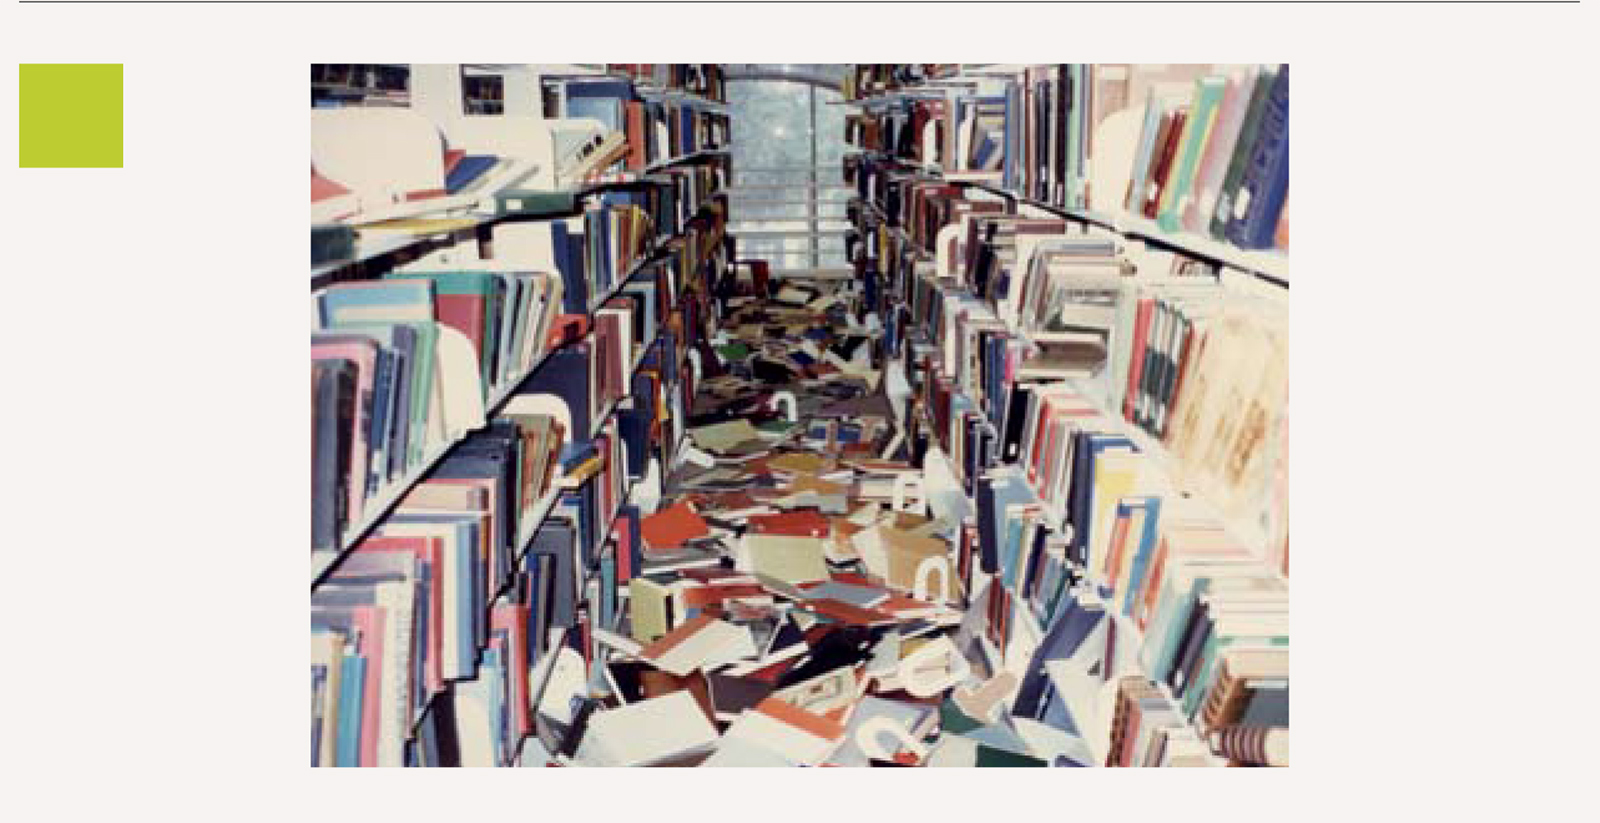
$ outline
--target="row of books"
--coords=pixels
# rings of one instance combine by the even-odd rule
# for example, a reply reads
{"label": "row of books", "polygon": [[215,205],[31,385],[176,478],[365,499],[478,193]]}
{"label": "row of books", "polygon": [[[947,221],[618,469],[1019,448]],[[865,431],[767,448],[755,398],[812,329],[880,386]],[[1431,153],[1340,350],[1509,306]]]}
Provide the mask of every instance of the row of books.
{"label": "row of books", "polygon": [[[1134,446],[1111,435],[1079,437],[1066,462],[1067,523],[1059,525],[1048,516],[1054,504],[1040,498],[1026,472],[1001,461],[972,479],[976,515],[963,531],[959,569],[966,590],[985,592],[986,601],[968,607],[985,615],[980,631],[994,660],[1031,659],[1027,672],[1049,678],[1048,687],[1021,685],[1012,712],[1081,737],[1087,758],[1110,765],[1218,765],[1207,761],[1219,758],[1245,765],[1285,765],[1286,752],[1223,747],[1221,740],[1288,740],[1288,584],[1282,575],[1228,534],[1218,520],[1174,494],[1143,465]],[[1197,762],[1180,763],[1158,756],[1135,755],[1115,740],[1113,717],[1130,710],[1108,705],[1110,683],[1125,677],[1149,678],[1153,692],[1139,709],[1150,712],[1145,735],[1159,728]],[[1033,701],[1038,694],[1066,700],[1059,708]],[[1099,628],[1068,627],[1088,615]],[[1076,633],[1070,644],[1059,637],[1063,631]]]}
{"label": "row of books", "polygon": [[848,114],[845,119],[845,140],[867,151],[878,152],[926,166],[936,166],[948,172],[998,173],[1009,167],[1012,135],[1008,121],[1010,103],[1002,85],[985,94],[951,94],[943,96],[896,99],[862,113]]}
{"label": "row of books", "polygon": [[[1097,415],[1117,433],[1137,428],[1184,489],[1202,489],[1221,514],[1280,545],[1286,538],[1283,480],[1279,468],[1285,451],[1287,403],[1287,318],[1281,304],[1234,293],[1208,278],[1169,278],[1151,281],[1115,276],[1122,264],[1108,256],[1095,271],[1092,256],[1072,258],[1068,273],[1050,281],[1049,325],[1022,333],[987,301],[923,275],[912,279],[908,303],[910,324],[928,329],[940,343],[928,351],[930,409],[947,445],[962,425],[951,396],[959,396],[993,431],[993,441],[979,440],[979,451],[1029,460],[1042,498],[1056,502],[1063,476],[1051,473],[1065,433],[1036,431],[1029,427],[1064,411],[1049,405],[1051,395],[1032,389],[1033,382],[1050,381],[1089,393],[1077,413]],[[1034,257],[1053,253],[1052,245],[1040,244]],[[1094,244],[1094,240],[1064,240],[1063,248],[1079,244]],[[1056,450],[1040,448],[1045,441],[1057,444]]]}
{"label": "row of books", "polygon": [[558,422],[549,416],[517,415],[521,422],[498,421],[468,437],[422,482],[411,488],[394,512],[312,593],[312,765],[405,765],[407,742],[433,697],[456,681],[487,680],[480,668],[479,649],[502,631],[503,613],[496,602],[513,575],[520,520],[537,515],[529,507],[555,479],[555,448],[564,439]]}
{"label": "row of books", "polygon": [[480,272],[394,272],[385,279],[338,284],[315,295],[317,323],[311,338],[312,378],[312,551],[338,549],[348,526],[362,518],[367,504],[467,432],[482,425],[489,391],[513,384],[544,356],[560,310],[563,280],[553,275]]}
{"label": "row of books", "polygon": [[720,64],[605,64],[608,73],[625,75],[632,78],[635,82],[656,89],[681,92],[698,96],[712,102],[724,102],[726,98],[726,81],[725,72]]}
{"label": "row of books", "polygon": [[858,100],[899,88],[916,86],[928,80],[953,75],[959,67],[955,64],[851,64],[844,77],[843,96],[845,100]]}
{"label": "row of books", "polygon": [[608,76],[579,76],[575,77],[548,77],[543,80],[544,115],[548,119],[593,119],[604,126],[607,142],[619,147],[617,159],[626,159],[626,169],[641,172],[648,166],[702,151],[726,146],[728,138],[728,115],[709,111],[691,100],[652,100],[642,97],[633,80]]}
{"label": "row of books", "polygon": [[1287,248],[1289,70],[1287,66],[1238,67],[1204,74],[1187,84],[1153,86],[1144,105],[1144,117],[1123,207],[1127,212],[1153,220],[1164,230],[1202,234],[1247,249]]}
{"label": "row of books", "polygon": [[921,96],[896,100],[847,119],[847,138],[863,148],[942,170],[954,178],[973,171],[1028,199],[1062,208],[1091,209],[1115,221],[1128,217],[1151,221],[1161,232],[1193,234],[1247,249],[1287,249],[1288,129],[1288,66],[1060,64],[1019,67],[1010,75],[973,77],[970,84],[931,90]]}
{"label": "row of books", "polygon": [[[651,338],[627,336],[633,324],[596,302],[618,290],[622,280],[654,251],[658,237],[652,213],[675,225],[679,206],[661,193],[681,190],[693,196],[699,186],[602,192],[576,217],[559,220],[499,222],[490,228],[492,258],[463,261],[470,267],[440,271],[441,262],[426,257],[374,280],[337,283],[314,294],[316,329],[313,337],[314,551],[338,548],[348,525],[361,520],[366,503],[483,419],[485,402],[524,376],[561,342],[586,335],[589,315],[595,311],[605,356],[593,359],[594,385],[588,419],[623,393],[623,370],[634,361],[631,346]],[[673,178],[704,180],[705,174],[686,170]],[[508,264],[531,273],[502,271]]]}
{"label": "row of books", "polygon": [[431,494],[428,483],[411,492],[430,505],[404,506],[367,540],[312,597],[312,766],[508,766],[532,729],[530,676],[570,631],[573,642],[589,636],[586,626],[612,620],[618,558],[626,569],[629,533],[637,534],[637,517],[608,486],[621,472],[607,469],[567,490],[526,541],[517,546],[512,566],[486,569],[477,559],[486,536],[497,541],[492,493],[471,501],[451,488],[449,497]]}
{"label": "row of books", "polygon": [[[998,426],[1002,383],[1023,379],[1076,379],[1092,384],[1103,405],[1147,433],[1170,456],[1189,486],[1208,488],[1231,520],[1269,520],[1261,527],[1270,533],[1282,532],[1281,465],[1287,404],[1287,313],[1283,301],[1227,289],[1201,267],[1173,253],[1153,251],[1107,234],[1076,234],[1071,223],[1054,217],[1032,218],[1005,212],[1006,204],[980,189],[945,184],[893,169],[874,173],[898,207],[903,227],[887,234],[890,289],[902,295],[908,324],[930,330],[941,343],[940,366],[968,397],[993,412]],[[884,216],[868,200],[867,216]]]}

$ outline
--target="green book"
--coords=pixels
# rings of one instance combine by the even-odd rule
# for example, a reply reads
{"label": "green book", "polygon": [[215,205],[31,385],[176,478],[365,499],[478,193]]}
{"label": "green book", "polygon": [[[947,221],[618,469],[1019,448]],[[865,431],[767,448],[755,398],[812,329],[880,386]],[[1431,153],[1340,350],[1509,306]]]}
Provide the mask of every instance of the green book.
{"label": "green book", "polygon": [[1064,206],[1079,209],[1085,205],[1088,180],[1087,145],[1092,136],[1087,132],[1093,125],[1089,120],[1091,83],[1091,67],[1087,64],[1069,64],[1072,97],[1067,115],[1068,129],[1067,153],[1069,172],[1065,179]]}
{"label": "green book", "polygon": [[941,714],[940,718],[941,730],[946,733],[955,734],[961,734],[982,727],[982,723],[965,714],[952,700],[947,698],[941,705],[940,710]]}
{"label": "green book", "polygon": [[1209,233],[1214,239],[1225,240],[1225,230],[1233,210],[1233,205],[1250,159],[1262,117],[1277,71],[1276,67],[1268,68],[1264,67],[1258,75],[1242,127],[1235,145],[1209,226]]}
{"label": "green book", "polygon": [[438,323],[429,321],[403,323],[416,331],[416,358],[409,368],[411,389],[409,401],[408,428],[407,467],[418,464],[423,459],[426,445],[427,424],[435,391],[436,352],[438,340]]}
{"label": "green book", "polygon": [[581,212],[581,200],[577,193],[569,191],[543,191],[527,189],[508,189],[495,194],[496,218],[530,218],[545,219],[571,216]]}
{"label": "green book", "polygon": [[1045,761],[1034,757],[980,744],[977,748],[973,765],[977,767],[1047,767]]}

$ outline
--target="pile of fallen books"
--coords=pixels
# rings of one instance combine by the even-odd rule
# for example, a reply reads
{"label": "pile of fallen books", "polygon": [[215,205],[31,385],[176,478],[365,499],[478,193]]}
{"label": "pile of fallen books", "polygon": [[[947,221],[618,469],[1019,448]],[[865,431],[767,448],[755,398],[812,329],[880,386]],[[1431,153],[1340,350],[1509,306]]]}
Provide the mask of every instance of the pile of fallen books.
{"label": "pile of fallen books", "polygon": [[874,332],[851,317],[847,298],[824,290],[785,284],[767,300],[734,300],[689,422],[689,445],[654,512],[641,522],[642,566],[626,585],[627,606],[617,630],[593,629],[600,659],[589,659],[576,643],[552,655],[538,700],[534,762],[570,765],[838,766],[1047,765],[995,724],[1001,699],[1014,689],[971,690],[970,630],[962,627],[967,595],[951,562],[953,525],[917,513],[919,471],[906,462],[881,456],[892,435],[893,420],[873,358]]}

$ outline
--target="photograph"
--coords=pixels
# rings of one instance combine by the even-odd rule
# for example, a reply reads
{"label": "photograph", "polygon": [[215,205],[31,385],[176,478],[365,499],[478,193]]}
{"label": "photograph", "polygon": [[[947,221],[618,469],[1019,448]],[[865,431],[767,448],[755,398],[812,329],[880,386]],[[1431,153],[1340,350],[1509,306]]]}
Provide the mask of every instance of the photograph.
{"label": "photograph", "polygon": [[312,64],[311,69],[311,766],[328,767],[1283,767],[1289,765],[1288,353],[1289,349],[1289,64],[575,64]]}

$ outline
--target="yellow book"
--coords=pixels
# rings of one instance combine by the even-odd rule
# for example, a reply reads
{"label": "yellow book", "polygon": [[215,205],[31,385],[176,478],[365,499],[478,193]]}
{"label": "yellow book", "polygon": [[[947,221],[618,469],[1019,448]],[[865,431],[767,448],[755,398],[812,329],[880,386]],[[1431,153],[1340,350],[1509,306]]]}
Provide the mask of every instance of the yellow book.
{"label": "yellow book", "polygon": [[1088,567],[1091,574],[1100,581],[1107,581],[1107,561],[1118,501],[1133,493],[1142,465],[1142,456],[1132,451],[1109,450],[1100,453],[1094,460],[1092,507],[1090,518],[1091,529],[1088,544]]}

